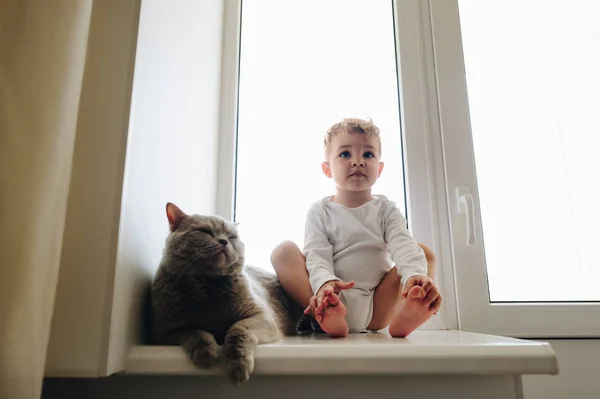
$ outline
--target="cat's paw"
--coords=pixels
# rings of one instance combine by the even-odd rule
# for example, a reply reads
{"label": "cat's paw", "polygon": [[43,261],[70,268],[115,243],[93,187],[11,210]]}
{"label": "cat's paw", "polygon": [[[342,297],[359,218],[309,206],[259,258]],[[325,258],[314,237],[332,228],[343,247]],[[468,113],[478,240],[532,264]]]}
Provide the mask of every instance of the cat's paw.
{"label": "cat's paw", "polygon": [[237,358],[229,359],[223,363],[223,367],[226,375],[232,382],[238,385],[245,382],[249,379],[252,372],[254,368],[254,360],[252,355]]}
{"label": "cat's paw", "polygon": [[240,384],[248,380],[254,368],[254,358],[255,340],[250,336],[246,334],[242,334],[230,333],[226,338],[221,353],[221,360],[223,369],[227,377],[235,384]]}
{"label": "cat's paw", "polygon": [[194,364],[202,368],[211,368],[219,364],[220,358],[220,348],[215,342],[210,344],[200,345],[195,348],[191,354],[191,358]]}
{"label": "cat's paw", "polygon": [[221,349],[212,334],[202,330],[196,330],[194,331],[186,331],[181,334],[181,343],[185,351],[189,356],[195,365],[202,368],[209,368],[213,367],[219,363]]}

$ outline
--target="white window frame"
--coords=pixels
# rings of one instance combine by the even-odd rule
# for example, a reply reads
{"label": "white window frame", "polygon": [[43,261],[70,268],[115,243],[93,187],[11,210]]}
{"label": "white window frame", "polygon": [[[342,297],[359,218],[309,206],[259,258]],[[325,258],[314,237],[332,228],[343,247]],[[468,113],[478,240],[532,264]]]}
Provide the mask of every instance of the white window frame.
{"label": "white window frame", "polygon": [[218,172],[216,202],[216,214],[228,220],[234,220],[235,198],[235,186],[237,143],[238,103],[240,52],[241,16],[242,0],[229,0],[224,2],[223,19],[222,65],[220,111],[218,161]]}
{"label": "white window frame", "polygon": [[[448,223],[445,210],[447,206],[444,191],[436,189],[444,184],[442,165],[434,161],[441,158],[441,142],[432,132],[432,122],[436,130],[437,118],[430,118],[432,101],[431,81],[434,77],[431,60],[433,55],[431,49],[425,47],[425,35],[428,31],[418,0],[391,0],[394,8],[395,37],[398,62],[397,69],[400,83],[400,99],[406,185],[408,189],[407,204],[409,224],[414,238],[432,246],[437,258],[437,283],[441,288],[445,299],[441,311],[425,325],[423,329],[438,329],[457,328],[458,324],[450,248],[443,236],[449,236]],[[222,68],[221,113],[220,127],[217,202],[216,207],[218,215],[233,220],[234,212],[237,118],[240,51],[241,15],[241,0],[225,1]],[[402,76],[411,76],[406,82],[402,82]]]}
{"label": "white window frame", "polygon": [[420,0],[393,0],[394,18],[400,91],[401,123],[402,128],[406,185],[408,194],[407,199],[408,218],[412,234],[417,240],[432,244],[437,259],[436,281],[444,296],[440,317],[429,322],[424,328],[454,329],[458,328],[457,305],[451,254],[448,237],[449,233],[446,211],[447,206],[444,189],[444,176],[441,162],[441,143],[439,139],[437,118],[431,116],[436,114],[432,52],[428,35],[429,30],[428,15],[424,15]]}
{"label": "white window frame", "polygon": [[[443,161],[446,174],[446,192],[449,206],[448,210],[455,268],[460,329],[507,336],[539,338],[568,337],[600,337],[600,303],[490,303],[485,260],[473,146],[471,132],[464,62],[457,0],[430,0],[422,3],[431,17],[432,37],[434,51],[440,124],[443,147]],[[466,217],[457,213],[457,190],[461,187],[468,187],[473,199],[475,244],[467,245]]]}

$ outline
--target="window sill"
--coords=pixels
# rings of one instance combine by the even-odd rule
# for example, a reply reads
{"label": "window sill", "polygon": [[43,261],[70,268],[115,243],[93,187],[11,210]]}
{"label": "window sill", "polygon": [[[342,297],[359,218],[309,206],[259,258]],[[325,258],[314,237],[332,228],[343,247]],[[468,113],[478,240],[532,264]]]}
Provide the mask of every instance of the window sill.
{"label": "window sill", "polygon": [[[489,375],[558,374],[557,358],[551,346],[547,343],[457,331],[424,330],[415,332],[405,339],[394,339],[385,333],[355,334],[343,339],[333,339],[320,335],[287,337],[277,343],[261,345],[256,349],[254,375],[359,375]],[[194,366],[179,346],[135,346],[130,353],[124,375],[213,375],[221,373],[216,369],[202,370]]]}

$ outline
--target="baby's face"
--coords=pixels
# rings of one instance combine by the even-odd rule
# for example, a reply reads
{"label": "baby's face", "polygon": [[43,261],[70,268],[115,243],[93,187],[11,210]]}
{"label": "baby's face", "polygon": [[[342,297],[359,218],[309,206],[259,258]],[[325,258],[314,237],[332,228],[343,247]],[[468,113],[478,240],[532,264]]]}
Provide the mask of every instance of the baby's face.
{"label": "baby's face", "polygon": [[369,190],[376,182],[383,168],[383,163],[380,162],[380,143],[378,137],[357,133],[340,132],[333,137],[328,149],[326,162],[323,165],[323,170],[326,176],[333,178],[338,188],[349,191],[362,191]]}

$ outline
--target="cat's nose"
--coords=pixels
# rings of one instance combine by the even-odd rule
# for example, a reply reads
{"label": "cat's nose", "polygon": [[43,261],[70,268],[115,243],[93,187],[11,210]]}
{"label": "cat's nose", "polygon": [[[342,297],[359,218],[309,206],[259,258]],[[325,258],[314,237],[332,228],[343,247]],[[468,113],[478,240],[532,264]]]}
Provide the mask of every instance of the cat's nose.
{"label": "cat's nose", "polygon": [[219,239],[218,242],[224,246],[226,246],[228,243],[229,242],[225,239]]}

